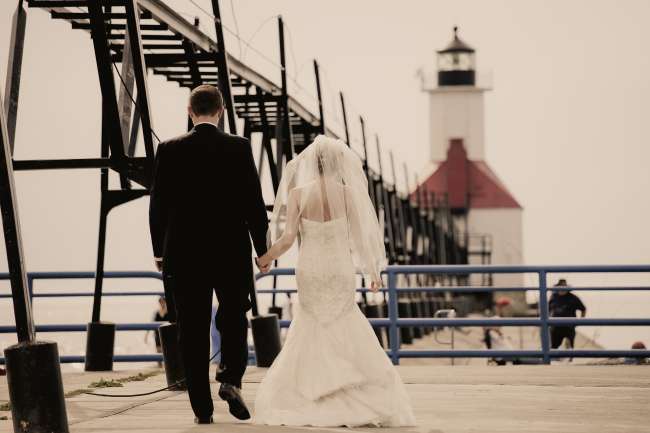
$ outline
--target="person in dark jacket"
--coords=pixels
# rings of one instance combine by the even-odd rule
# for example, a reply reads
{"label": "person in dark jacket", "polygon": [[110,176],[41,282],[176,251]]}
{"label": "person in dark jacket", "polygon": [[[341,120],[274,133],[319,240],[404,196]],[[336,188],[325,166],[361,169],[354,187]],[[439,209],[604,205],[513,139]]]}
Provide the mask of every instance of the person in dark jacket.
{"label": "person in dark jacket", "polygon": [[[580,298],[570,292],[566,279],[560,279],[554,287],[563,288],[554,292],[549,301],[549,311],[550,317],[576,317],[579,310],[581,313],[580,317],[586,317],[586,308]],[[565,338],[567,339],[571,348],[574,348],[575,336],[575,326],[554,326],[550,328],[551,340],[551,348],[559,348]]]}
{"label": "person in dark jacket", "polygon": [[182,358],[191,405],[196,416],[195,423],[212,423],[213,405],[209,386],[210,327],[213,289],[219,302],[216,325],[221,335],[221,353],[224,370],[218,373],[217,380],[221,382],[219,396],[229,404],[231,414],[240,419],[248,419],[250,415],[240,394],[241,382],[248,360],[247,330],[248,324],[246,313],[251,307],[249,295],[254,289],[251,239],[258,257],[267,251],[266,238],[268,222],[266,209],[250,143],[247,139],[225,133],[218,126],[224,108],[221,94],[215,86],[200,85],[191,92],[188,111],[194,126],[189,132],[159,144],[156,154],[150,200],[150,229],[156,266],[162,271],[167,287],[173,294]]}

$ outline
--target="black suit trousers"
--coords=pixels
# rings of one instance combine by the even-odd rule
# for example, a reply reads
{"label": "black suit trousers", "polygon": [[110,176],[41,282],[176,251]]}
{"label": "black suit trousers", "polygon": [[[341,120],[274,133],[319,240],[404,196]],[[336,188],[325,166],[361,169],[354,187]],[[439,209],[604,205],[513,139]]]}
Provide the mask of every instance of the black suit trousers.
{"label": "black suit trousers", "polygon": [[213,291],[219,300],[216,324],[221,334],[221,359],[225,369],[219,376],[219,381],[241,387],[241,382],[248,360],[248,322],[246,316],[246,309],[241,306],[238,299],[229,297],[227,293],[236,292],[229,287],[216,287],[211,278],[207,278],[188,272],[170,273],[167,283],[172,287],[175,300],[179,341],[189,397],[192,408],[197,417],[204,418],[211,416],[213,412],[213,405],[210,389],[209,364],[210,348],[210,331]]}

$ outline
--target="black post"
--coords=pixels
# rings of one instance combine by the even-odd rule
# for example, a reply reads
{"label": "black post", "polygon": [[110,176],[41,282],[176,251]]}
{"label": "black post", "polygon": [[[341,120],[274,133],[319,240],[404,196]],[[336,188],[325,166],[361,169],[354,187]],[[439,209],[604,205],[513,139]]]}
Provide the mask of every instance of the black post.
{"label": "black post", "polygon": [[371,177],[369,168],[368,159],[367,143],[366,138],[365,126],[365,122],[362,116],[359,116],[360,126],[361,126],[362,140],[364,155],[363,167],[366,177],[368,181],[370,197],[372,202],[376,209],[378,209],[378,204]]}
{"label": "black post", "polygon": [[[398,221],[398,236],[400,248],[399,248],[401,259],[398,263],[402,262],[406,262],[406,228],[404,222],[403,208],[402,201],[398,194],[397,185],[397,180],[394,157],[392,150],[390,153],[390,157],[392,173],[394,187],[395,203],[396,209],[395,216]],[[408,196],[408,190],[407,192],[407,198]]]}
{"label": "black post", "polygon": [[[150,106],[146,76],[146,70],[140,30],[140,11],[135,0],[125,0],[126,21],[128,32],[128,40],[132,57],[135,80],[138,96],[137,101],[139,105],[140,119],[142,126],[146,157],[153,167],[154,152],[152,127],[152,121],[150,113]],[[149,172],[147,177],[151,176],[151,172]]]}
{"label": "black post", "polygon": [[23,0],[18,0],[17,8],[13,16],[11,37],[8,62],[5,94],[7,98],[5,101],[4,108],[6,116],[8,141],[9,141],[11,154],[13,156],[15,145],[15,133],[19,96],[20,83],[22,64],[26,23],[26,13],[23,4]]}
{"label": "black post", "polygon": [[[286,72],[287,68],[286,64],[284,26],[283,19],[279,15],[278,20],[279,43],[281,70],[281,91],[280,102],[281,110],[277,110],[282,113],[282,121],[280,129],[279,139],[281,143],[278,150],[282,148],[282,153],[288,161],[292,159],[294,151],[293,136],[290,119],[290,114],[288,102],[288,97],[287,76]],[[281,178],[281,172],[283,161],[278,157],[277,165],[279,178]]]}
{"label": "black post", "polygon": [[381,190],[384,213],[385,232],[388,242],[389,261],[393,265],[396,261],[395,237],[394,234],[394,222],[392,216],[392,208],[388,191],[384,183],[383,172],[383,168],[379,136],[375,134],[379,171],[379,182]]}
{"label": "black post", "polygon": [[[4,350],[7,369],[7,379],[14,429],[16,433],[27,431],[38,433],[68,433],[67,418],[60,369],[58,350],[56,343],[36,342],[31,303],[25,268],[22,240],[17,205],[10,146],[4,112],[0,109],[0,206],[10,279],[18,344],[9,347]],[[0,107],[3,107],[3,99],[0,93]]]}
{"label": "black post", "polygon": [[94,49],[103,104],[102,108],[105,113],[107,126],[109,133],[109,145],[111,153],[111,158],[117,161],[123,161],[124,157],[124,147],[120,125],[119,111],[114,78],[113,69],[109,48],[101,2],[97,1],[88,1],[88,8],[91,36]]}
{"label": "black post", "polygon": [[225,48],[225,44],[223,34],[219,4],[218,0],[211,0],[213,10],[213,14],[215,18],[215,30],[217,46],[217,69],[219,85],[223,95],[225,106],[228,116],[229,133],[233,134],[237,134],[236,122],[233,97],[231,87],[230,71],[228,65],[228,55]]}
{"label": "black post", "polygon": [[[107,198],[109,181],[108,168],[102,168],[100,176],[100,214],[98,236],[97,258],[93,302],[92,317],[91,322],[87,324],[86,341],[85,371],[111,371],[113,366],[114,343],[115,337],[115,324],[101,321],[101,308],[104,273],[105,245],[106,241],[107,219],[110,208]],[[110,134],[105,104],[102,106],[102,134],[101,151],[102,157],[108,157]]]}
{"label": "black post", "polygon": [[325,134],[326,129],[325,126],[324,114],[322,96],[321,85],[320,80],[319,67],[318,62],[314,59],[313,63],[314,67],[316,86],[318,100],[318,104],[320,121],[319,129],[321,134]]}
{"label": "black post", "polygon": [[348,121],[347,116],[345,103],[344,96],[342,92],[339,92],[341,105],[343,119],[345,132],[346,140],[348,147],[351,147],[351,142],[348,125]]}
{"label": "black post", "polygon": [[4,113],[0,111],[0,137],[1,141],[0,146],[0,203],[10,278],[17,336],[19,342],[32,343],[35,339],[35,334],[30,296],[29,295],[24,259],[21,232],[19,220],[10,149]]}
{"label": "black post", "polygon": [[159,334],[167,383],[168,387],[174,385],[172,389],[179,390],[187,389],[184,381],[185,375],[181,355],[176,323],[167,323],[159,327],[157,331]]}

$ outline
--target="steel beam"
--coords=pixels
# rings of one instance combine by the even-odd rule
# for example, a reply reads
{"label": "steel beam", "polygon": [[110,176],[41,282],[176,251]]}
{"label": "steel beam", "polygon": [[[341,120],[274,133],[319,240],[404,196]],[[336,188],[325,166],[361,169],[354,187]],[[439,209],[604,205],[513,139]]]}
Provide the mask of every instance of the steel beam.
{"label": "steel beam", "polygon": [[325,126],[324,114],[322,96],[321,85],[320,81],[319,64],[315,59],[313,62],[315,76],[315,80],[317,93],[320,122],[319,129],[321,134],[325,134],[326,131]]}
{"label": "steel beam", "polygon": [[344,125],[346,142],[349,148],[350,146],[351,148],[351,142],[348,124],[348,120],[347,115],[345,103],[344,96],[342,92],[339,92],[342,113]]}
{"label": "steel beam", "polygon": [[11,38],[9,51],[5,92],[6,98],[4,106],[4,111],[6,116],[7,128],[7,134],[10,146],[11,155],[13,155],[15,147],[15,132],[16,126],[22,63],[26,23],[26,15],[22,0],[18,0],[18,4],[13,16]]}
{"label": "steel beam", "polygon": [[282,116],[282,121],[278,136],[278,150],[282,149],[282,152],[278,152],[277,162],[278,162],[279,177],[281,178],[281,173],[283,165],[283,156],[288,161],[292,159],[294,151],[292,127],[290,120],[290,114],[286,68],[285,40],[284,35],[284,25],[282,17],[278,16],[278,23],[279,45],[280,50],[281,76],[281,100],[280,104]]}
{"label": "steel beam", "polygon": [[140,11],[138,6],[136,0],[125,0],[126,21],[128,30],[128,40],[132,57],[133,68],[138,97],[140,120],[142,126],[145,151],[147,157],[151,163],[151,167],[153,167],[154,152],[153,137],[153,127],[150,109],[149,95],[146,76],[147,72],[145,65],[142,44],[143,37],[140,31]]}
{"label": "steel beam", "polygon": [[377,154],[379,167],[379,180],[384,208],[385,223],[387,238],[388,236],[390,262],[395,263],[397,258],[395,242],[395,228],[393,214],[393,209],[389,192],[384,182],[383,171],[382,156],[379,137],[375,134]]}
{"label": "steel beam", "polygon": [[115,84],[110,54],[108,46],[108,39],[104,25],[104,17],[101,0],[89,0],[87,3],[91,28],[91,32],[103,102],[101,110],[106,111],[107,120],[103,123],[103,128],[107,128],[110,132],[109,146],[111,153],[111,157],[118,160],[124,159],[124,145],[122,141],[122,134],[120,128],[120,121]]}
{"label": "steel beam", "polygon": [[[100,175],[100,210],[98,234],[97,256],[95,278],[92,314],[91,322],[96,323],[100,321],[104,270],[105,247],[107,226],[107,219],[108,209],[106,199],[106,194],[108,190],[109,180],[109,173],[107,168],[102,168]],[[106,101],[104,101],[102,108],[101,154],[103,158],[107,158],[109,153],[110,130],[107,124],[110,122],[110,116],[106,107]]]}
{"label": "steel beam", "polygon": [[81,169],[104,168],[113,168],[114,162],[108,158],[88,158],[86,159],[62,159],[40,160],[13,160],[13,169],[16,171],[42,170],[59,169]]}
{"label": "steel beam", "polygon": [[[4,112],[0,109],[0,209],[2,216],[3,228],[10,278],[17,335],[19,342],[33,342],[35,338],[32,310],[27,281],[20,225],[11,157],[11,152]],[[0,106],[2,106],[2,97],[0,93]]]}
{"label": "steel beam", "polygon": [[280,173],[278,173],[278,166],[282,164],[282,162],[279,157],[282,153],[278,153],[278,160],[274,160],[271,142],[270,129],[264,108],[264,96],[259,88],[256,89],[258,99],[258,103],[260,107],[262,130],[262,147],[267,155],[269,170],[275,195],[276,194],[279,186]]}
{"label": "steel beam", "polygon": [[376,211],[378,211],[378,202],[376,197],[375,190],[370,173],[368,161],[368,154],[366,137],[365,124],[364,118],[361,116],[359,116],[359,120],[361,129],[362,140],[363,150],[363,167],[368,183],[370,197],[372,202],[375,207]]}
{"label": "steel beam", "polygon": [[211,0],[214,17],[214,21],[217,47],[216,61],[219,79],[218,77],[219,86],[223,95],[225,110],[228,116],[229,133],[233,134],[237,134],[237,130],[230,74],[229,62],[229,58],[226,52],[218,0]]}

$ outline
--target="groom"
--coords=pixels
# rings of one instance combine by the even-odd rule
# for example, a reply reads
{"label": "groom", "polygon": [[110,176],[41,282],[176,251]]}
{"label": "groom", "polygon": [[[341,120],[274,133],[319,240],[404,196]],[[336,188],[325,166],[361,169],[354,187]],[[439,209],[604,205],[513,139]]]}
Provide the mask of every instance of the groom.
{"label": "groom", "polygon": [[220,382],[219,396],[228,403],[231,414],[240,419],[249,419],[250,415],[240,394],[241,382],[248,360],[247,327],[246,311],[251,307],[249,299],[254,283],[251,244],[251,237],[258,257],[266,252],[267,215],[250,143],[247,139],[225,133],[217,125],[223,113],[223,99],[217,87],[201,84],[190,93],[188,112],[195,127],[187,133],[159,144],[156,154],[150,200],[150,229],[156,266],[163,272],[165,281],[174,295],[181,353],[189,396],[196,423],[212,423],[213,406],[209,382],[210,330],[213,289],[219,301],[216,325],[221,334],[221,357],[224,368],[215,378]]}

